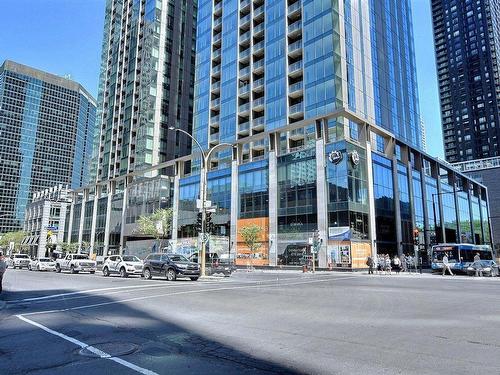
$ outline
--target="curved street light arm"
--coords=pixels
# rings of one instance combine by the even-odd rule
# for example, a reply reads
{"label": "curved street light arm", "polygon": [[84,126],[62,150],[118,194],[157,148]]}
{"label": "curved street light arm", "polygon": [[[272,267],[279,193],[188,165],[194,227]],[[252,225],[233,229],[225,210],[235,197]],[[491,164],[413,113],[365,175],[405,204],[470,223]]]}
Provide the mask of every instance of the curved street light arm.
{"label": "curved street light arm", "polygon": [[206,155],[201,145],[192,135],[185,131],[185,130],[173,127],[169,127],[170,130],[178,131],[183,133],[185,134],[193,140],[200,150],[202,157],[202,161],[204,168],[205,166],[205,160],[207,156]]}
{"label": "curved street light arm", "polygon": [[206,162],[208,163],[210,157],[213,151],[214,151],[219,148],[225,147],[229,147],[233,148],[236,147],[232,144],[228,143],[220,143],[213,147],[209,150],[207,155],[206,156]]}

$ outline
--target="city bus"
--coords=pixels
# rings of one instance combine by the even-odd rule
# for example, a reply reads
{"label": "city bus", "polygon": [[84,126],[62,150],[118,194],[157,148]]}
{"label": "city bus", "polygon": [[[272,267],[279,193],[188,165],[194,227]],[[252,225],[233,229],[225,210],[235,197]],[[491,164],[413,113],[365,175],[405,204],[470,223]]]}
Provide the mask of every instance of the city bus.
{"label": "city bus", "polygon": [[474,262],[474,256],[479,253],[481,260],[493,260],[493,253],[491,247],[487,245],[479,245],[460,243],[462,244],[441,244],[433,246],[431,256],[432,262],[431,266],[433,270],[442,270],[443,266],[442,260],[445,253],[447,254],[450,267],[452,270],[460,272],[466,272],[467,268]]}

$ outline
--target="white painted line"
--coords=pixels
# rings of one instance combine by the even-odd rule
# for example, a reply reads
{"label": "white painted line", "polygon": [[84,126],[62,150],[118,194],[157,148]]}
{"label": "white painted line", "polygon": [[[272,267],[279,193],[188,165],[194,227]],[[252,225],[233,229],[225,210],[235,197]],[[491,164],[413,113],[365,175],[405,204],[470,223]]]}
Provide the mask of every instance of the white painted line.
{"label": "white painted line", "polygon": [[124,360],[117,357],[113,357],[109,354],[76,339],[51,329],[45,326],[27,318],[21,315],[16,315],[19,319],[27,323],[37,327],[51,334],[61,338],[72,343],[93,353],[97,355],[103,359],[107,359],[140,373],[146,375],[160,375],[155,372],[138,366],[134,364]]}
{"label": "white painted line", "polygon": [[141,288],[148,287],[154,287],[158,285],[154,284],[147,284],[145,285],[135,285],[118,287],[106,288],[94,289],[57,294],[38,297],[29,298],[17,300],[7,301],[8,303],[12,303],[29,302],[43,300],[69,296],[80,294],[82,294],[98,292],[114,290],[127,289]]}
{"label": "white painted line", "polygon": [[208,288],[195,290],[183,291],[136,297],[121,300],[98,303],[62,309],[49,310],[45,311],[33,312],[22,314],[24,316],[47,314],[54,313],[85,309],[129,302],[149,299],[167,296],[178,295],[202,293],[203,292],[209,292],[229,290],[246,289],[265,287],[277,287],[298,285],[314,283],[319,283],[354,278],[357,276],[346,276],[348,277],[332,278],[324,278],[321,280],[315,280],[301,281],[290,283],[275,283],[267,285],[263,283],[256,285],[249,285],[229,287],[213,288]]}

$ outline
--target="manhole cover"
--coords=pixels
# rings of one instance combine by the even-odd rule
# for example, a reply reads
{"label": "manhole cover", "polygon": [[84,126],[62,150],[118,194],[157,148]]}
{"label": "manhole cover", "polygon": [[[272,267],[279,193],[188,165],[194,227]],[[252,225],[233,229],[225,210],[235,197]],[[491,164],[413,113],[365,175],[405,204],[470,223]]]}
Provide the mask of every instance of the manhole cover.
{"label": "manhole cover", "polygon": [[110,342],[105,343],[101,343],[95,344],[90,347],[86,347],[79,350],[78,353],[83,356],[90,357],[99,358],[101,357],[100,353],[95,353],[92,348],[97,349],[107,354],[112,357],[116,357],[128,355],[138,350],[138,345],[132,343]]}

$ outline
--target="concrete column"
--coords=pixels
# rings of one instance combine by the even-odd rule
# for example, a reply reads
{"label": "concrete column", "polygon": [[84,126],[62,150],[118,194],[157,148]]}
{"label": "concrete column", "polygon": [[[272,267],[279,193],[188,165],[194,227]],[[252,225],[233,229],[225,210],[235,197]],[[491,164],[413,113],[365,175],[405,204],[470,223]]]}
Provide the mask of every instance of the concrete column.
{"label": "concrete column", "polygon": [[67,203],[63,201],[63,202],[60,203],[60,212],[58,229],[56,250],[60,251],[61,249],[61,245],[59,245],[63,242],[66,223],[66,216],[68,207]]}
{"label": "concrete column", "polygon": [[[231,201],[230,224],[230,229],[229,248],[231,252],[236,251],[237,239],[238,227],[237,225],[239,209],[239,187],[238,180],[239,182],[238,173],[238,160],[233,160],[231,164]],[[234,246],[231,244],[234,243]]]}
{"label": "concrete column", "polygon": [[398,168],[398,164],[396,156],[393,156],[392,161],[392,167],[394,191],[394,203],[395,213],[396,221],[395,219],[396,238],[396,242],[398,255],[402,255],[402,235],[401,214],[399,194]]}
{"label": "concrete column", "polygon": [[278,243],[278,189],[277,176],[277,162],[276,151],[270,151],[269,154],[269,241],[270,245],[269,250],[269,266],[276,266],[278,262],[277,261],[278,253],[277,255]]}
{"label": "concrete column", "polygon": [[88,199],[88,190],[85,189],[83,192],[83,197],[81,205],[80,219],[78,235],[78,254],[79,252],[80,254],[82,245],[83,229],[84,224],[85,212],[86,203]]}
{"label": "concrete column", "polygon": [[40,231],[39,243],[37,253],[37,257],[44,257],[46,249],[47,241],[47,231],[48,233],[47,227],[49,222],[51,203],[48,199],[43,202],[42,213],[42,219]]}
{"label": "concrete column", "polygon": [[128,204],[127,199],[128,201],[128,187],[129,183],[128,178],[126,178],[124,184],[122,208],[121,217],[120,237],[119,248],[119,252],[122,256],[125,244],[124,238],[125,236],[126,218],[126,211]]}
{"label": "concrete column", "polygon": [[172,220],[172,240],[177,240],[178,236],[178,229],[179,207],[179,198],[180,178],[179,173],[177,170],[176,173],[174,177],[173,200],[172,209],[173,213]]}
{"label": "concrete column", "polygon": [[76,201],[75,195],[71,194],[71,200],[70,213],[68,227],[68,236],[67,243],[70,244],[71,242],[71,236],[73,221],[74,209],[75,203],[75,199]]}
{"label": "concrete column", "polygon": [[375,209],[374,191],[374,187],[372,161],[371,145],[368,139],[366,143],[367,174],[368,195],[369,213],[369,233],[372,251],[372,256],[376,256],[377,252],[376,237]]}
{"label": "concrete column", "polygon": [[108,254],[109,247],[110,227],[110,223],[112,204],[112,199],[114,192],[114,183],[111,181],[109,181],[107,187],[107,202],[106,217],[104,237],[103,252],[103,256],[107,256]]}
{"label": "concrete column", "polygon": [[325,269],[328,265],[327,255],[328,233],[328,204],[327,187],[325,163],[326,163],[325,150],[325,142],[323,138],[316,140],[316,158],[317,192],[317,214],[319,237],[322,241],[318,254],[318,266]]}
{"label": "concrete column", "polygon": [[92,221],[91,228],[90,250],[90,254],[94,253],[95,246],[96,230],[96,225],[97,215],[98,203],[100,195],[100,187],[96,185],[95,189],[93,205]]}

